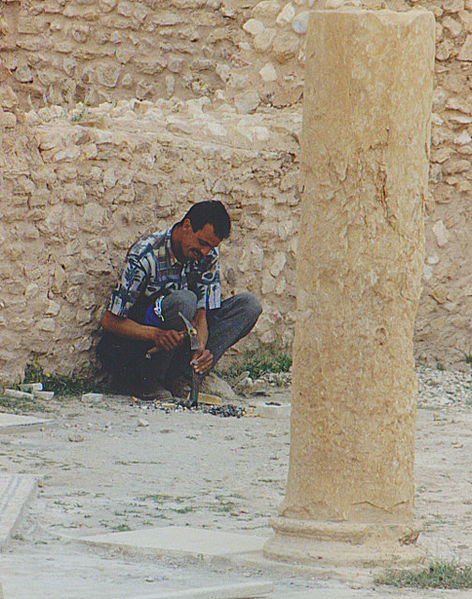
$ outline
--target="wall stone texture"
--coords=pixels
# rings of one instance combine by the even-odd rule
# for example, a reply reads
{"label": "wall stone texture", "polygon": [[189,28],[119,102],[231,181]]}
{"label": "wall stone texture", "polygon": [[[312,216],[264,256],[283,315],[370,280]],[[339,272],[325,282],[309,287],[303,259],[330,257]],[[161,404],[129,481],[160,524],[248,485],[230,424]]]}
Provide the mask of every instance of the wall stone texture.
{"label": "wall stone texture", "polygon": [[[253,339],[291,341],[295,315],[294,265],[298,220],[298,144],[304,76],[305,37],[310,9],[325,7],[325,0],[120,0],[0,0],[0,187],[2,207],[1,235],[6,259],[0,267],[0,380],[17,380],[33,351],[49,371],[84,372],[91,369],[91,345],[96,337],[101,307],[119,271],[128,244],[140,234],[174,221],[193,201],[217,197],[226,201],[235,221],[234,234],[223,250],[226,290],[249,288],[262,297],[265,311]],[[464,355],[472,352],[472,248],[469,242],[472,217],[470,204],[472,141],[472,0],[352,0],[370,9],[424,7],[436,16],[437,47],[429,196],[425,206],[426,248],[422,296],[416,323],[415,346],[418,360],[465,368]],[[327,0],[334,7],[342,0]]]}

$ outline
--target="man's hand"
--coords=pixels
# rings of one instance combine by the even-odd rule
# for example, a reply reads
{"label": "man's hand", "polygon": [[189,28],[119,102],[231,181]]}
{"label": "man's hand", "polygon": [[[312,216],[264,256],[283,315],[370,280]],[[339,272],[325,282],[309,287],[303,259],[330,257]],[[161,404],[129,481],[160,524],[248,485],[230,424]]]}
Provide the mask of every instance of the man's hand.
{"label": "man's hand", "polygon": [[[153,337],[152,339],[154,343],[157,350],[171,351],[177,348],[182,342],[185,337],[185,333],[183,331],[169,330],[165,330],[157,328],[154,328]],[[148,353],[154,353],[151,349]]]}
{"label": "man's hand", "polygon": [[213,363],[213,356],[209,350],[205,348],[197,350],[194,354],[192,359],[191,364],[197,374],[204,374],[210,370]]}

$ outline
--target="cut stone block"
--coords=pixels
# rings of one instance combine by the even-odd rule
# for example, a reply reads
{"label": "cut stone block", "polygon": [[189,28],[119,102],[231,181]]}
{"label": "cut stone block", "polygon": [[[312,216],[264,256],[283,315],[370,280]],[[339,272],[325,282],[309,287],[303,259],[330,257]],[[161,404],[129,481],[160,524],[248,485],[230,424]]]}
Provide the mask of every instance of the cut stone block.
{"label": "cut stone block", "polygon": [[82,401],[95,403],[99,403],[103,401],[104,395],[100,393],[88,393],[82,395]]}
{"label": "cut stone block", "polygon": [[38,428],[52,422],[51,419],[47,419],[30,416],[25,416],[6,413],[0,413],[0,433],[14,432],[18,430],[31,429]]}
{"label": "cut stone block", "polygon": [[248,414],[268,418],[290,418],[291,404],[284,404],[276,402],[262,401],[251,401],[248,407]]}
{"label": "cut stone block", "polygon": [[211,558],[227,558],[260,551],[268,537],[187,527],[154,527],[154,528],[84,537],[80,540],[87,544],[112,549],[131,550],[144,553],[147,555],[183,557],[196,557],[200,559]]}
{"label": "cut stone block", "polygon": [[273,591],[273,584],[269,582],[251,582],[247,583],[243,583],[220,586],[216,586],[168,592],[137,597],[132,599],[249,599],[263,597]]}
{"label": "cut stone block", "polygon": [[10,538],[14,535],[20,523],[25,508],[35,493],[37,486],[37,479],[33,476],[28,475],[2,474],[0,476],[0,551],[3,551],[6,547]]}
{"label": "cut stone block", "polygon": [[33,394],[28,392],[22,391],[19,390],[6,388],[4,391],[4,395],[15,399],[33,399]]}
{"label": "cut stone block", "polygon": [[20,385],[20,390],[25,391],[33,393],[33,394],[38,391],[42,391],[43,387],[42,383],[38,382],[39,383],[25,383]]}
{"label": "cut stone block", "polygon": [[54,398],[54,392],[52,391],[43,391],[39,390],[37,391],[33,390],[33,394],[35,398],[42,400],[49,401]]}

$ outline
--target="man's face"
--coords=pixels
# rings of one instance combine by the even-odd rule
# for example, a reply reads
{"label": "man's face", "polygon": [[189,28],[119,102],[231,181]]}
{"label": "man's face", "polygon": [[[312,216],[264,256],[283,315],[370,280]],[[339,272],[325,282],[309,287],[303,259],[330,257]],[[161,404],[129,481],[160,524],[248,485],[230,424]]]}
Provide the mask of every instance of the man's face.
{"label": "man's face", "polygon": [[189,219],[186,219],[182,226],[181,251],[183,257],[185,261],[192,261],[202,257],[208,255],[212,248],[216,247],[222,242],[215,234],[213,225],[206,222],[203,228],[194,232]]}

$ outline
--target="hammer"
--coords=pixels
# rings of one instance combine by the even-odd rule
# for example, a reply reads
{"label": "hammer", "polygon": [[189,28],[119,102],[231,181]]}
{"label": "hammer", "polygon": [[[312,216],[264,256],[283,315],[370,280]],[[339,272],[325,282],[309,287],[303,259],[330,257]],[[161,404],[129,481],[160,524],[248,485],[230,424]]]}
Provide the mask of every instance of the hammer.
{"label": "hammer", "polygon": [[[191,361],[192,371],[192,382],[190,395],[184,403],[185,407],[191,408],[192,407],[198,407],[198,398],[200,381],[199,375],[195,370]],[[197,331],[190,321],[179,311],[179,315],[185,324],[190,341],[190,346],[191,352],[198,350]]]}

